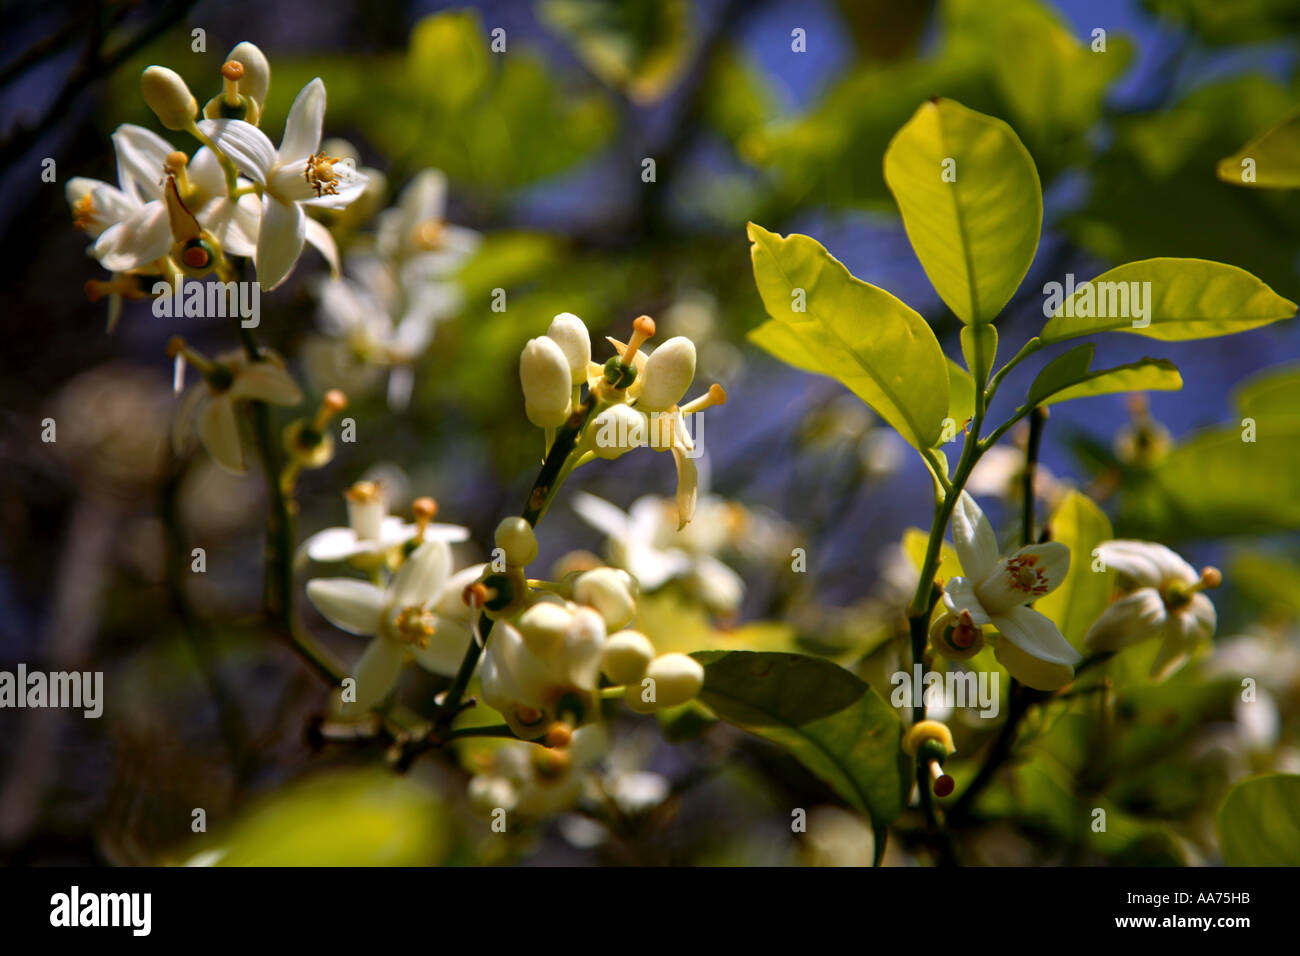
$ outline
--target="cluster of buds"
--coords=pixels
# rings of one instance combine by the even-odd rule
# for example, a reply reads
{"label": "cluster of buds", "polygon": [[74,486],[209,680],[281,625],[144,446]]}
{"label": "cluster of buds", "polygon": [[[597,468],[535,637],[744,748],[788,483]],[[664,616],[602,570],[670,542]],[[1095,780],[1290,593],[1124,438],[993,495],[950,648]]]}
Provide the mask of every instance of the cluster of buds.
{"label": "cluster of buds", "polygon": [[953,792],[954,784],[953,778],[942,771],[942,764],[955,750],[951,732],[945,724],[932,720],[923,720],[912,725],[902,737],[902,749],[917,760],[918,765],[926,766],[931,777],[933,791],[936,796],[947,797]]}
{"label": "cluster of buds", "polygon": [[[672,452],[678,472],[677,501],[679,530],[693,518],[698,496],[698,473],[693,459],[700,454],[686,425],[686,417],[726,402],[725,389],[714,383],[704,396],[680,405],[695,376],[696,352],[694,344],[684,336],[673,337],[648,354],[643,347],[655,333],[655,321],[648,316],[641,316],[633,323],[633,334],[626,343],[609,338],[617,353],[602,365],[591,360],[591,343],[587,327],[578,317],[566,312],[555,317],[546,335],[528,341],[520,358],[520,374],[529,421],[551,433],[566,422],[581,402],[591,403],[591,419],[575,449],[578,464],[596,458],[613,460],[638,447]],[[588,389],[584,400],[580,391],[584,382]]]}
{"label": "cluster of buds", "polygon": [[483,763],[482,770],[473,777],[468,788],[469,805],[477,812],[486,816],[500,809],[528,820],[543,819],[569,808],[582,796],[582,771],[595,763],[605,754],[608,742],[603,725],[593,724],[575,730],[567,747],[546,748],[519,742],[503,742]]}
{"label": "cluster of buds", "polygon": [[636,615],[637,584],[626,571],[604,567],[575,572],[559,582],[531,582],[524,577],[524,567],[537,556],[537,543],[531,526],[520,517],[503,520],[496,533],[497,554],[505,566],[490,567],[481,578],[466,590],[465,601],[495,621],[480,673],[483,700],[501,713],[516,736],[562,748],[567,747],[575,728],[598,720],[601,672],[615,685],[626,686],[625,699],[633,709],[644,712],[683,703],[698,694],[703,682],[703,668],[693,659],[681,654],[656,655],[653,644],[643,634],[626,629]]}

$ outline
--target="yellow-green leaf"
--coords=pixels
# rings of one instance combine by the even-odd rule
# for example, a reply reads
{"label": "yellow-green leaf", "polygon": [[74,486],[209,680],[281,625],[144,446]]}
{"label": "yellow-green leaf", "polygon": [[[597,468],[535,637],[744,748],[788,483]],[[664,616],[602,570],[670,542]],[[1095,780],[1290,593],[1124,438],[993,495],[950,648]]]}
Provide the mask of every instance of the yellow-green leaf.
{"label": "yellow-green leaf", "polygon": [[1076,398],[1121,392],[1157,390],[1177,390],[1183,386],[1179,371],[1169,360],[1146,358],[1109,369],[1095,371],[1090,369],[1095,343],[1085,343],[1069,350],[1044,367],[1030,386],[1027,401],[1029,405],[1048,405]]}
{"label": "yellow-green leaf", "polygon": [[1230,866],[1300,866],[1300,774],[1269,774],[1245,780],[1235,786],[1225,800],[1218,817],[1218,829],[1221,852],[1225,863]]}
{"label": "yellow-green leaf", "polygon": [[1278,123],[1250,141],[1234,154],[1219,161],[1215,172],[1222,181],[1237,185],[1271,188],[1300,188],[1300,109],[1296,109]]}
{"label": "yellow-green leaf", "polygon": [[973,111],[952,100],[938,99],[923,104],[891,141],[884,158],[884,177],[898,204],[910,242],[936,291],[963,323],[991,322],[1016,291],[1034,258],[1041,230],[1042,214],[1041,186],[1033,160],[1013,130],[1002,120]]}
{"label": "yellow-green leaf", "polygon": [[1094,570],[1092,553],[1097,546],[1113,537],[1111,523],[1103,511],[1087,496],[1072,490],[1063,499],[1049,519],[1052,538],[1070,548],[1071,558],[1067,574],[1059,587],[1035,603],[1034,608],[1053,620],[1066,638],[1074,645],[1080,646],[1084,635],[1090,626],[1107,606],[1114,577],[1113,569]]}
{"label": "yellow-green leaf", "polygon": [[419,21],[413,29],[408,54],[409,71],[412,81],[435,102],[447,108],[455,109],[464,105],[484,87],[490,72],[488,47],[477,13],[473,11],[454,11],[430,15]]}
{"label": "yellow-green leaf", "polygon": [[949,403],[948,373],[944,355],[932,330],[920,315],[888,292],[860,280],[813,239],[796,233],[784,238],[750,222],[748,229],[755,282],[771,319],[750,333],[751,340],[783,361],[809,372],[827,375],[842,383],[870,406],[918,450],[937,444]]}
{"label": "yellow-green leaf", "polygon": [[1249,330],[1296,315],[1296,304],[1276,294],[1267,284],[1240,267],[1201,259],[1155,258],[1124,264],[1074,288],[1054,282],[1045,306],[1053,313],[1040,335],[1044,344],[1098,332],[1123,331],[1168,341],[1204,338]]}

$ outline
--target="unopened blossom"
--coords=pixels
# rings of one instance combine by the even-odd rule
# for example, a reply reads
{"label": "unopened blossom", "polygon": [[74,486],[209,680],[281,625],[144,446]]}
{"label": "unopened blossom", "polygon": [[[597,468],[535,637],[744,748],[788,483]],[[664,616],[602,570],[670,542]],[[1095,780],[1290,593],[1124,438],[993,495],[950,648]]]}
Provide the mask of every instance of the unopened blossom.
{"label": "unopened blossom", "polygon": [[235,119],[202,120],[197,126],[262,190],[263,204],[255,257],[258,280],[265,291],[275,288],[289,275],[307,241],[314,243],[337,273],[337,248],[327,229],[305,215],[304,207],[341,209],[361,195],[367,180],[350,162],[319,152],[326,101],[325,86],[318,77],[305,86],[292,105],[278,150],[261,130],[246,121]]}
{"label": "unopened blossom", "polygon": [[564,424],[572,410],[572,387],[569,363],[560,345],[546,335],[528,341],[520,357],[519,372],[525,400],[525,411],[530,422],[542,428],[556,428]]}
{"label": "unopened blossom", "polygon": [[1121,595],[1096,621],[1085,636],[1085,646],[1094,651],[1117,651],[1152,638],[1160,638],[1161,645],[1150,672],[1154,679],[1162,679],[1179,667],[1197,644],[1211,639],[1218,621],[1215,608],[1203,591],[1220,585],[1221,575],[1216,568],[1206,568],[1200,573],[1168,547],[1151,542],[1128,540],[1115,540],[1100,544],[1096,553],[1107,567],[1116,570]]}
{"label": "unopened blossom", "polygon": [[[952,516],[952,535],[964,575],[952,578],[947,584],[943,599],[950,615],[979,629],[992,626],[999,633],[993,644],[998,661],[1019,681],[1038,690],[1056,690],[1070,681],[1081,657],[1050,619],[1026,606],[1059,586],[1069,568],[1070,554],[1068,548],[1057,541],[1028,545],[1005,557],[1001,557],[992,525],[971,496],[963,491]],[[936,626],[951,623],[941,617]]]}
{"label": "unopened blossom", "polygon": [[204,447],[216,462],[229,471],[240,474],[245,470],[243,449],[239,431],[236,403],[246,401],[260,401],[275,405],[292,406],[301,402],[303,393],[274,356],[253,363],[242,350],[221,354],[210,362],[175,339],[168,349],[172,355],[186,358],[203,372],[203,380],[184,395],[178,408],[173,433],[173,445],[180,453],[188,445],[191,434],[196,431]]}
{"label": "unopened blossom", "polygon": [[541,600],[528,609],[515,622],[497,621],[487,645],[480,675],[483,701],[501,713],[516,735],[528,740],[543,738],[556,722],[576,727],[599,718],[596,694],[601,652],[607,635],[603,617],[592,608]]}
{"label": "unopened blossom", "polygon": [[404,664],[412,659],[432,673],[454,675],[471,639],[468,611],[462,598],[464,576],[452,576],[452,556],[447,542],[436,540],[423,543],[409,556],[385,588],[356,578],[312,579],[307,586],[308,597],[320,613],[340,629],[372,639],[351,673],[356,681],[356,697],[345,706],[364,712],[382,700],[394,686]]}
{"label": "unopened blossom", "polygon": [[387,498],[381,484],[370,481],[358,481],[345,492],[349,524],[345,527],[327,528],[313,535],[304,542],[302,549],[313,561],[322,562],[348,561],[362,567],[379,566],[394,549],[413,541],[430,541],[437,540],[453,543],[467,541],[470,535],[468,529],[457,525],[437,523],[427,520],[433,516],[427,510],[431,500],[421,498],[416,504],[416,522],[408,523],[400,517],[389,514]]}

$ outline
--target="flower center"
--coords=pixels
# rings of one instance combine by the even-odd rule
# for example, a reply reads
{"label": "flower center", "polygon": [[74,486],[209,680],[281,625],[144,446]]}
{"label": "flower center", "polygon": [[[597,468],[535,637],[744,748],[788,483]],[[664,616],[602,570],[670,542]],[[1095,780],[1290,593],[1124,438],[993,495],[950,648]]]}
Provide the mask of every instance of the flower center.
{"label": "flower center", "polygon": [[436,619],[434,614],[422,604],[404,606],[393,619],[393,627],[394,635],[399,642],[425,648],[429,646],[429,638],[436,632]]}
{"label": "flower center", "polygon": [[337,195],[339,178],[334,169],[334,164],[340,161],[338,157],[329,157],[322,151],[309,158],[306,163],[304,174],[306,180],[318,197],[325,195]]}
{"label": "flower center", "polygon": [[1012,587],[1027,594],[1041,596],[1049,591],[1046,573],[1038,566],[1038,555],[1030,554],[1008,559],[1007,570],[1011,581]]}
{"label": "flower center", "polygon": [[427,251],[434,251],[441,248],[444,235],[444,225],[442,221],[437,219],[430,219],[421,223],[415,228],[413,238],[414,243],[417,247]]}
{"label": "flower center", "polygon": [[84,231],[89,229],[97,213],[93,200],[93,193],[88,192],[77,200],[73,207],[74,221],[75,228]]}

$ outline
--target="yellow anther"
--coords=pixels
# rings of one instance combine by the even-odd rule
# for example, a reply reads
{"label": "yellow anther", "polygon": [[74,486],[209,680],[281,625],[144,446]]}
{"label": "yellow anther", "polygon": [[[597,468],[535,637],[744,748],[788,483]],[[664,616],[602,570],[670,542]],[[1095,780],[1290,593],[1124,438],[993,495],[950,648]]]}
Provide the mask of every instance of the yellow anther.
{"label": "yellow anther", "polygon": [[424,649],[429,646],[429,638],[436,632],[436,617],[423,604],[404,606],[393,619],[393,631],[398,641]]}
{"label": "yellow anther", "polygon": [[414,245],[424,250],[431,251],[441,248],[445,232],[444,222],[437,219],[430,219],[422,222],[415,227],[412,238]]}
{"label": "yellow anther", "polygon": [[76,228],[84,231],[90,228],[97,213],[93,200],[93,192],[87,192],[74,203],[73,210],[73,223]]}
{"label": "yellow anther", "polygon": [[318,197],[325,195],[336,195],[338,191],[338,177],[334,169],[334,164],[340,162],[338,157],[329,157],[322,151],[307,159],[304,171],[304,177]]}
{"label": "yellow anther", "polygon": [[313,428],[317,431],[323,431],[331,418],[347,407],[347,398],[345,393],[338,389],[331,389],[324,395],[319,409],[313,421]]}
{"label": "yellow anther", "polygon": [[631,366],[641,346],[649,339],[655,335],[656,325],[653,319],[647,315],[642,315],[633,322],[633,332],[627,343],[625,351],[621,354],[621,364],[625,367]]}
{"label": "yellow anther", "polygon": [[364,480],[356,482],[345,491],[345,497],[356,503],[371,503],[380,499],[382,494],[382,486],[377,482]]}
{"label": "yellow anther", "polygon": [[709,389],[707,393],[681,407],[681,411],[685,415],[702,411],[708,408],[723,405],[727,399],[726,391],[720,384],[714,383]]}

